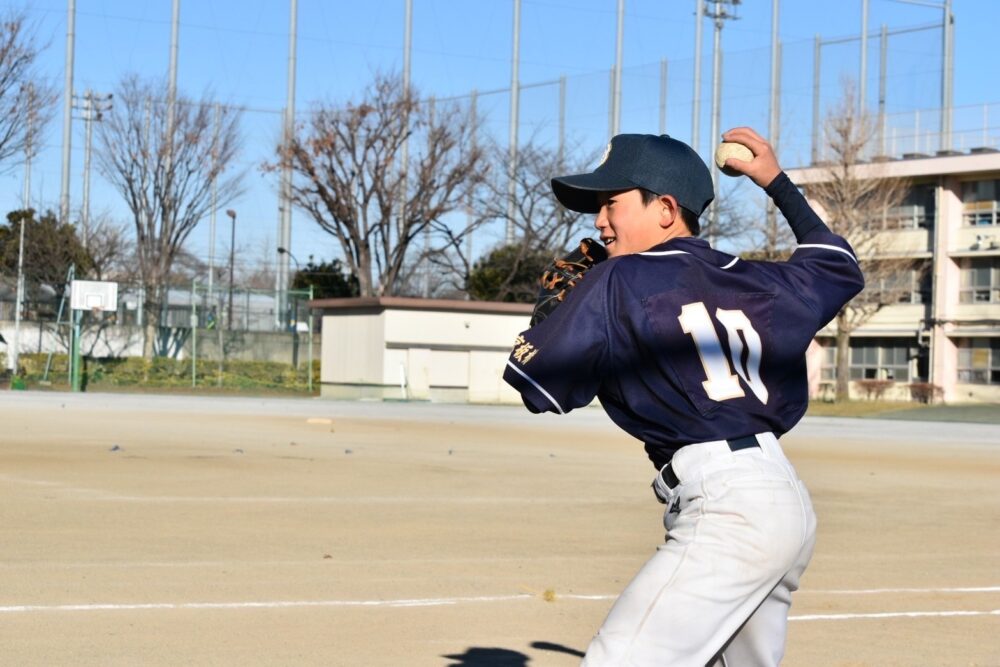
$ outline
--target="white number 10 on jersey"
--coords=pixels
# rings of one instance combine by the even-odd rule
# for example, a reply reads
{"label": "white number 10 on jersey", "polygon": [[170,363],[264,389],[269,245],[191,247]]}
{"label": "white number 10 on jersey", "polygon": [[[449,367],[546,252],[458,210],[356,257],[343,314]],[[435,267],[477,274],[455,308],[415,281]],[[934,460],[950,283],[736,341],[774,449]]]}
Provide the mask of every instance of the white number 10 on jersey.
{"label": "white number 10 on jersey", "polygon": [[[716,309],[715,316],[727,331],[728,349],[724,350],[709,313],[702,301],[684,305],[678,319],[684,332],[692,336],[701,359],[707,378],[702,384],[709,398],[718,401],[744,397],[745,393],[738,379],[743,380],[753,393],[764,405],[768,402],[768,392],[759,375],[762,351],[761,338],[743,311],[737,310]],[[746,358],[744,364],[744,339],[746,343]],[[730,369],[736,369],[737,377]]]}

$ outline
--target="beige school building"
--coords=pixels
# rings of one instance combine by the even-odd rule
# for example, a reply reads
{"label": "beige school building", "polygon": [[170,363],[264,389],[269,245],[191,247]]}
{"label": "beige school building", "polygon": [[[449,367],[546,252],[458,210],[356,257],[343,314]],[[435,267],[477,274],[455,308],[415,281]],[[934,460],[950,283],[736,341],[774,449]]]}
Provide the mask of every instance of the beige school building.
{"label": "beige school building", "polygon": [[[907,199],[881,222],[886,256],[913,259],[910,270],[896,275],[893,288],[903,287],[898,303],[883,308],[851,335],[849,369],[853,392],[857,380],[891,380],[893,384],[886,397],[907,400],[911,383],[931,383],[940,389],[944,402],[1000,402],[1000,152],[990,147],[963,152],[948,151],[935,156],[912,154],[900,159],[859,166],[859,174],[904,179],[911,183]],[[810,356],[814,394],[826,394],[834,381],[836,354],[832,330],[824,330],[817,337],[818,346]],[[823,179],[825,169],[814,167],[789,171],[790,178],[808,194],[809,185]]]}

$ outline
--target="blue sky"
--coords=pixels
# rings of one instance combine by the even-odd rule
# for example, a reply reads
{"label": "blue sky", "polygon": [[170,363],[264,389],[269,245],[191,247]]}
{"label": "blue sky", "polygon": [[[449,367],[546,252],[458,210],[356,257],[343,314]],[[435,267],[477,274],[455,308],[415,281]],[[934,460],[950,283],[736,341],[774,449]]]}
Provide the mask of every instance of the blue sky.
{"label": "blue sky", "polygon": [[[289,3],[277,0],[182,0],[178,88],[191,97],[210,90],[220,101],[248,107],[243,126],[248,138],[239,165],[247,171],[248,194],[229,205],[239,211],[239,245],[244,261],[262,261],[273,252],[278,222],[274,177],[259,170],[279,136],[280,109],[285,105]],[[596,152],[607,139],[608,71],[615,59],[616,0],[522,0],[520,81],[524,85],[568,77],[567,129],[571,142]],[[333,1],[299,0],[299,32],[296,105],[300,115],[318,101],[337,102],[359,95],[375,71],[389,71],[402,66],[404,0]],[[413,0],[412,82],[425,94],[445,97],[508,87],[510,81],[513,4],[508,0]],[[690,140],[695,0],[626,0],[622,131],[657,132],[659,61],[669,60],[667,132]],[[111,92],[126,73],[166,77],[169,60],[171,1],[77,0],[75,89]],[[811,110],[813,37],[820,33],[825,41],[860,33],[861,0],[783,0],[779,27],[784,50],[782,115],[783,163],[794,167],[806,149]],[[721,125],[750,124],[766,129],[770,52],[771,0],[745,0],[723,31],[724,66]],[[1000,20],[1000,3],[993,0],[954,0],[956,125],[981,126],[985,111],[989,125],[1000,126],[1000,106],[982,107],[1000,100],[998,63],[991,49]],[[924,108],[923,123],[933,123],[940,103],[941,31],[933,29],[890,38],[888,112],[898,114]],[[66,0],[33,0],[25,9],[45,47],[38,66],[41,74],[62,89],[66,23]],[[55,208],[60,188],[61,105],[33,170],[33,198]],[[544,86],[523,91],[521,135],[553,141],[557,121],[556,86]],[[883,23],[894,29],[940,23],[942,10],[890,0],[870,0],[869,30],[874,34]],[[823,47],[823,104],[835,100],[842,75],[858,76],[859,42]],[[292,250],[299,259],[336,257],[335,242],[299,212],[294,213]],[[703,35],[701,139],[703,155],[708,152],[712,30],[706,20]],[[500,94],[481,97],[488,132],[506,142],[508,97]],[[126,219],[117,195],[94,172],[91,210]],[[18,167],[0,177],[0,201],[7,211],[19,205],[23,173]],[[83,123],[74,123],[72,206],[81,203]],[[871,39],[868,51],[868,100],[877,99],[878,40]],[[192,251],[207,256],[207,220],[191,237]]]}

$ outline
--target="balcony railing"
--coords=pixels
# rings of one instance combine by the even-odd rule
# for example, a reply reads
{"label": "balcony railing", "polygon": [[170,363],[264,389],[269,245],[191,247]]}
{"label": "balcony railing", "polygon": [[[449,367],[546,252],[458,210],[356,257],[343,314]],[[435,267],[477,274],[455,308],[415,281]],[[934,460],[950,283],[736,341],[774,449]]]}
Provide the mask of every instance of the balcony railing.
{"label": "balcony railing", "polygon": [[1000,224],[1000,202],[994,201],[979,201],[977,202],[966,202],[963,206],[963,224],[967,226],[995,226]]}

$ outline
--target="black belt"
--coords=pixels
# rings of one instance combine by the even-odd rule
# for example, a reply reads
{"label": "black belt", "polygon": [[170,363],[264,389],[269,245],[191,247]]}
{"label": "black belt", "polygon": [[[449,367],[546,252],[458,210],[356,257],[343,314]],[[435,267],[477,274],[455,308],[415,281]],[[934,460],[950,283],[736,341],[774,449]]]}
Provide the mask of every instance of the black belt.
{"label": "black belt", "polygon": [[[760,446],[755,435],[726,440],[729,449],[734,452],[741,450]],[[668,487],[672,489],[680,483],[669,463],[660,472],[661,477]]]}

